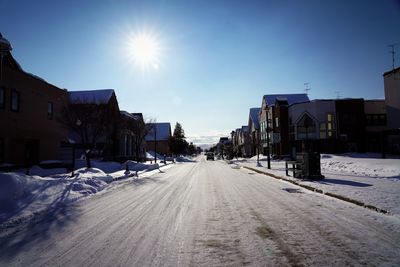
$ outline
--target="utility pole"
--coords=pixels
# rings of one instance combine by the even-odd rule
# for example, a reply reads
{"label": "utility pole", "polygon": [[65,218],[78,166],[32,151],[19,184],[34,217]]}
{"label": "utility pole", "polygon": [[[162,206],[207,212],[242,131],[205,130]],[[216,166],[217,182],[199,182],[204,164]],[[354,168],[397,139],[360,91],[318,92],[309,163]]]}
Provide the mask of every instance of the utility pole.
{"label": "utility pole", "polygon": [[336,97],[336,99],[340,99],[341,95],[340,97],[340,91],[335,91]]}
{"label": "utility pole", "polygon": [[395,69],[395,53],[396,55],[395,46],[399,45],[397,43],[393,43],[393,44],[387,46],[391,48],[391,51],[388,52],[392,55],[392,69]]}

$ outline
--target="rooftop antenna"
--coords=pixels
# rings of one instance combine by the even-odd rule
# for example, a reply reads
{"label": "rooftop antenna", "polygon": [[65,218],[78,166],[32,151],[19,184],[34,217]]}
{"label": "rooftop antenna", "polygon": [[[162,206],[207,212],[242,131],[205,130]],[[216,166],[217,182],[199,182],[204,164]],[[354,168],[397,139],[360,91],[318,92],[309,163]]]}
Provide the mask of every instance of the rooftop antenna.
{"label": "rooftop antenna", "polygon": [[311,83],[307,82],[303,84],[305,85],[305,87],[304,91],[305,91],[308,96],[308,92],[312,89],[310,87],[309,89],[309,84]]}
{"label": "rooftop antenna", "polygon": [[336,97],[336,99],[340,99],[341,98],[340,91],[335,91]]}
{"label": "rooftop antenna", "polygon": [[394,43],[390,45],[387,46],[391,48],[391,52],[390,50],[389,53],[392,54],[392,69],[395,69],[395,53],[396,55],[395,46],[399,45],[397,44],[399,43]]}

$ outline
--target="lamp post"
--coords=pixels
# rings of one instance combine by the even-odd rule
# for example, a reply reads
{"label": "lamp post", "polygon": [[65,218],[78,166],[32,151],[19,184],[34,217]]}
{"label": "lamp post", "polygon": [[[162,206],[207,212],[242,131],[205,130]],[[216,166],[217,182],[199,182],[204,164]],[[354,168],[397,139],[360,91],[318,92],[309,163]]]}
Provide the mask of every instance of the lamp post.
{"label": "lamp post", "polygon": [[267,168],[270,169],[271,169],[270,160],[270,145],[269,130],[270,132],[269,125],[269,112],[268,107],[267,105],[265,109],[266,111],[266,137],[267,145]]}
{"label": "lamp post", "polygon": [[157,156],[156,158],[157,152],[157,128],[155,123],[154,126],[154,154],[155,152],[154,157],[155,163],[157,163]]}
{"label": "lamp post", "polygon": [[11,45],[8,40],[3,37],[1,33],[0,34],[0,80],[2,80],[3,58],[6,54],[12,50],[12,49]]}

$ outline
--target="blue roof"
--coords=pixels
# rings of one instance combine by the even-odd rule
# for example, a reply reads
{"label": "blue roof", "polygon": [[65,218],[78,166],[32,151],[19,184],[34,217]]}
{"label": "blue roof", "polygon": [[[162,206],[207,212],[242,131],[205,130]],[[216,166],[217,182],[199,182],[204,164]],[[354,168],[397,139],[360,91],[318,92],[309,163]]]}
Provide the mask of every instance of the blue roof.
{"label": "blue roof", "polygon": [[278,97],[279,99],[280,100],[287,100],[289,105],[297,103],[306,102],[310,101],[309,100],[308,95],[303,93],[301,94],[280,94],[268,95],[264,95],[263,98],[268,106],[272,106],[275,105],[275,102]]}
{"label": "blue roof", "polygon": [[74,91],[68,91],[69,95],[70,103],[75,104],[107,104],[110,100],[113,94],[114,94],[114,90],[112,89],[101,89],[100,90],[96,90]]}
{"label": "blue roof", "polygon": [[254,124],[256,129],[260,128],[259,127],[259,118],[258,118],[260,110],[262,109],[260,108],[250,108],[250,111],[249,116],[252,121]]}
{"label": "blue roof", "polygon": [[164,140],[168,140],[171,135],[171,127],[170,123],[150,123],[152,126],[145,138],[146,141],[154,141],[154,130],[156,130],[156,140],[159,141]]}

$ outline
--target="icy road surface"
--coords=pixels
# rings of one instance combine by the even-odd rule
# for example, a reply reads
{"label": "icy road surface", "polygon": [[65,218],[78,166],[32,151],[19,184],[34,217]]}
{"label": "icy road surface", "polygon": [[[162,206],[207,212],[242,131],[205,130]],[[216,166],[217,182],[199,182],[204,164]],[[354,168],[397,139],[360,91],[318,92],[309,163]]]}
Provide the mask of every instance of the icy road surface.
{"label": "icy road surface", "polygon": [[385,215],[307,191],[296,187],[244,169],[234,169],[222,162],[207,161],[200,157],[198,162],[184,163],[133,183],[126,183],[104,193],[72,204],[66,208],[55,207],[48,215],[37,218],[34,223],[23,223],[12,229],[3,229],[0,233],[0,266],[206,266],[311,266],[327,266],[370,265],[400,266],[400,222],[398,217]]}

